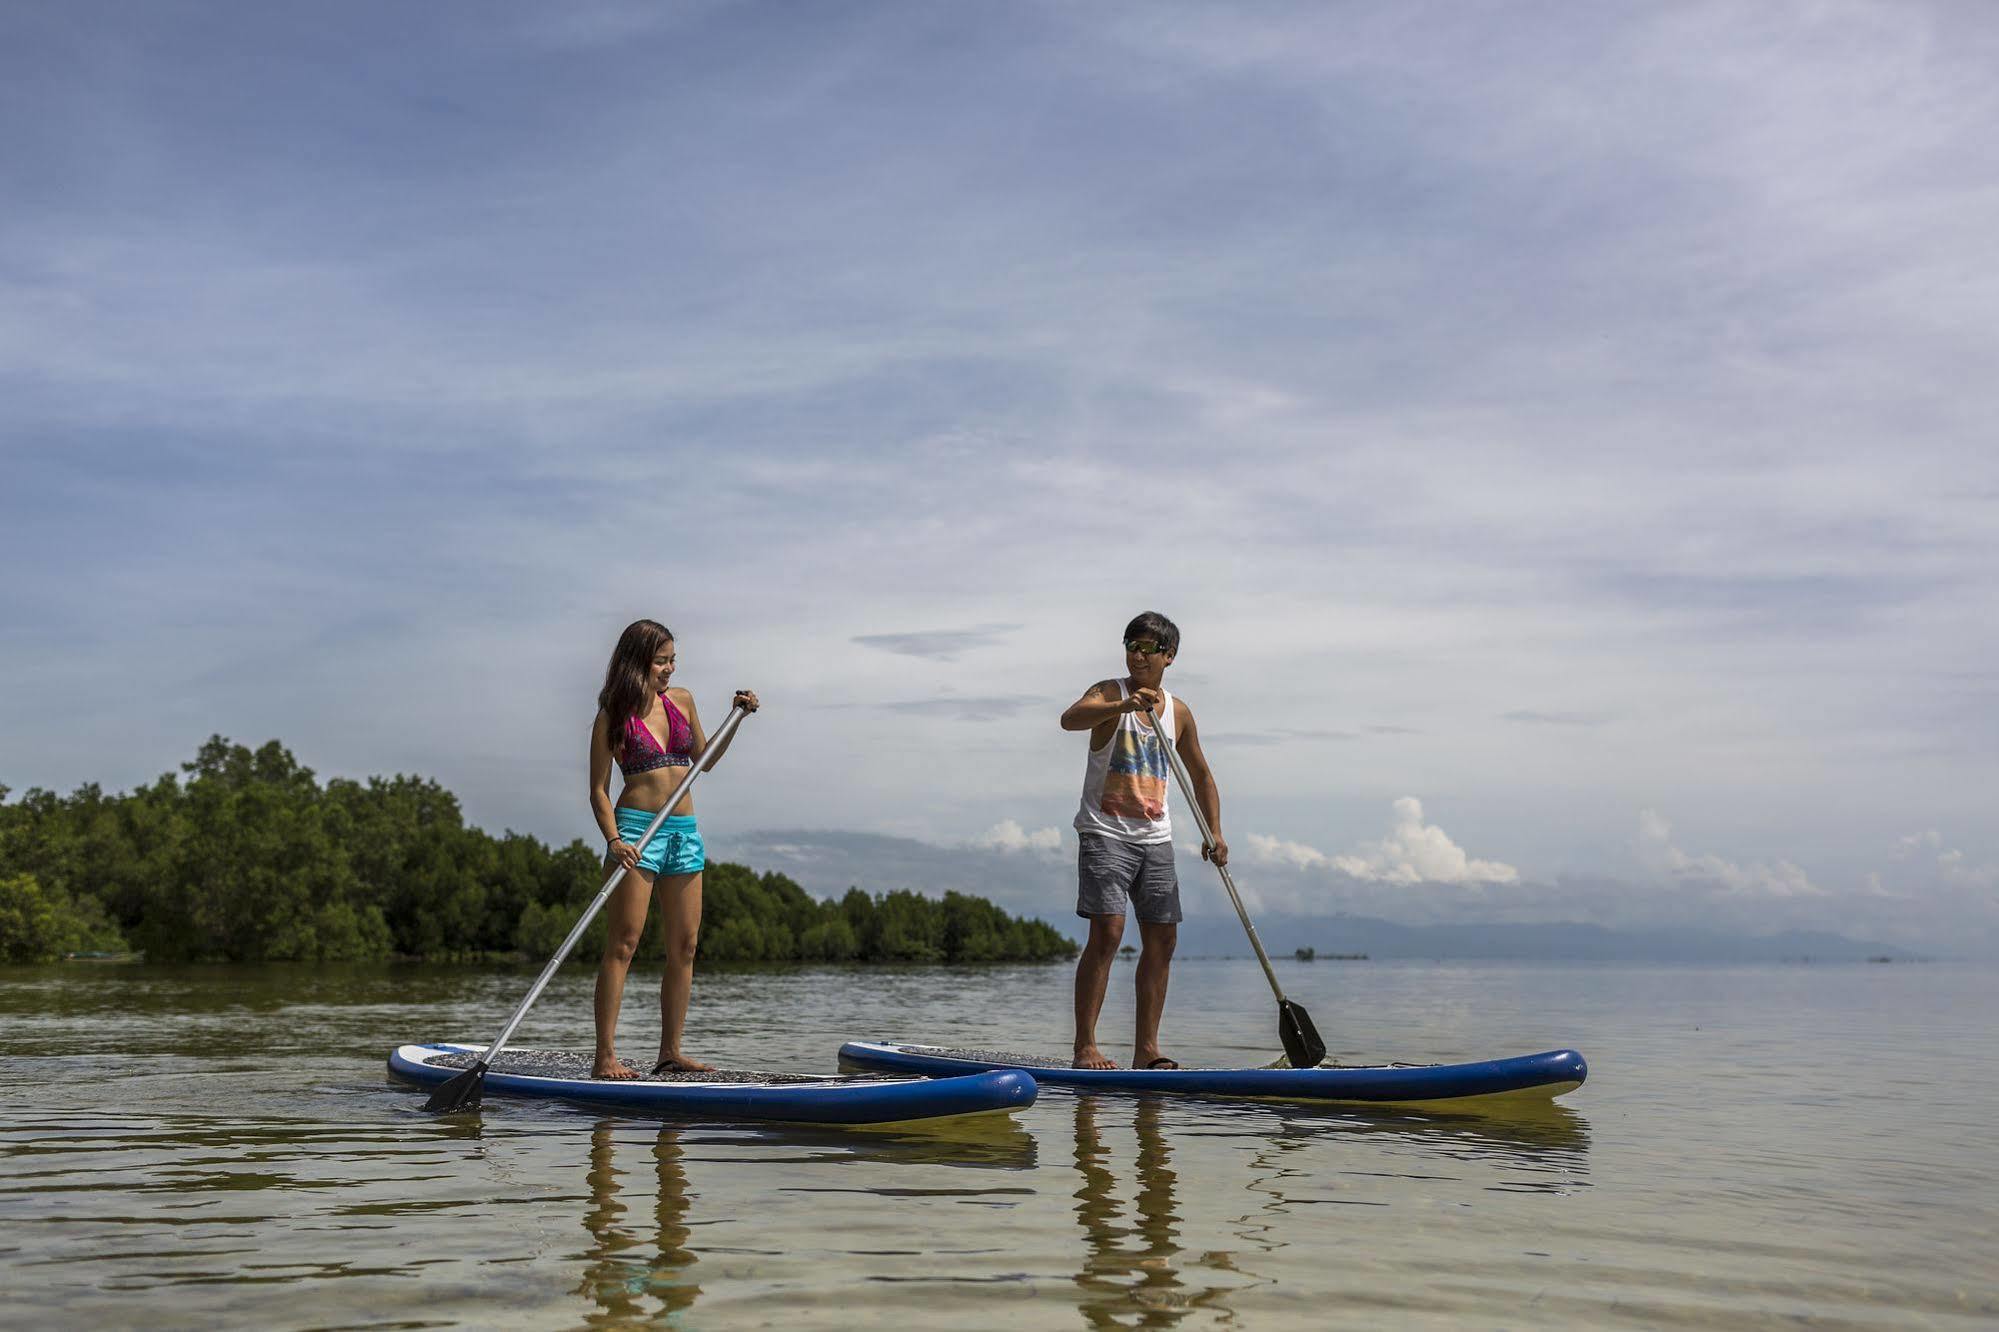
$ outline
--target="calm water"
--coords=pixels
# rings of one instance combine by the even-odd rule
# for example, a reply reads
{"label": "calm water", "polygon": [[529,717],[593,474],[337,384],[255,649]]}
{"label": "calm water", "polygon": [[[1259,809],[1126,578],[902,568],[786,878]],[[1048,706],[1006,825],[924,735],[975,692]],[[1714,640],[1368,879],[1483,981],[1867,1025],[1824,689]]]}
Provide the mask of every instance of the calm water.
{"label": "calm water", "polygon": [[[0,1315],[7,1325],[542,1326],[851,1326],[863,1320],[966,1327],[1679,1326],[1989,1327],[1999,1314],[1998,972],[1952,965],[1725,968],[1286,963],[1282,975],[1343,1060],[1453,1061],[1574,1044],[1592,1061],[1589,1085],[1541,1112],[1495,1117],[1084,1098],[1049,1088],[1026,1114],[916,1133],[679,1126],[496,1098],[479,1115],[442,1123],[381,1072],[387,1048],[405,1039],[488,1039],[531,979],[528,970],[92,967],[0,970]],[[1066,1039],[1066,968],[709,972],[698,980],[691,1048],[730,1066],[829,1069],[843,1037],[940,1038],[1056,1051]],[[1176,967],[1167,1044],[1186,1061],[1259,1063],[1276,1055],[1274,1007],[1253,962],[1191,961]],[[588,1047],[588,973],[560,977],[522,1032],[523,1044]],[[656,1034],[647,991],[628,991],[624,1052],[642,1057]],[[1116,977],[1105,1034],[1129,1027],[1129,963]]]}

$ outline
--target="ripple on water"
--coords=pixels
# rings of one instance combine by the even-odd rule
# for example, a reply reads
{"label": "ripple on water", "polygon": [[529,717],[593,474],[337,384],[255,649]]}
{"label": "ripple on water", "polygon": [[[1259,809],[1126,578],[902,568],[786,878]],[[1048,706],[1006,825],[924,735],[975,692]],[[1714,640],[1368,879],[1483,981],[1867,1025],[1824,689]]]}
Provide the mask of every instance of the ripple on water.
{"label": "ripple on water", "polygon": [[[511,969],[44,969],[0,974],[0,1263],[17,1320],[191,1326],[311,1317],[325,1326],[638,1324],[666,1317],[840,1327],[862,1320],[1021,1326],[1488,1324],[1513,1319],[1577,1327],[1895,1321],[1975,1328],[1999,1316],[1990,1246],[1999,1187],[1986,1121],[1999,1080],[1974,1015],[1994,1011],[1992,977],[1943,969],[1888,983],[1861,970],[1287,966],[1287,983],[1352,1061],[1461,1059],[1573,1044],[1592,1058],[1592,1083],[1561,1103],[1480,1114],[1080,1096],[1049,1089],[1025,1114],[926,1130],[873,1132],[683,1125],[608,1117],[598,1110],[492,1101],[477,1115],[435,1119],[380,1068],[389,1045],[408,1039],[487,1039],[528,978]],[[839,1042],[853,1036],[1048,1049],[1063,1038],[1064,969],[915,970],[704,974],[693,1024],[705,1055],[737,1065],[830,1071]],[[1267,994],[1253,965],[1177,964],[1171,1012],[1184,1061],[1240,1065],[1272,1042]],[[564,973],[537,1010],[533,1044],[581,1050],[590,1041],[588,975]],[[1105,1026],[1129,1024],[1128,972],[1120,971]],[[625,1040],[644,1041],[646,1005],[629,1004]]]}

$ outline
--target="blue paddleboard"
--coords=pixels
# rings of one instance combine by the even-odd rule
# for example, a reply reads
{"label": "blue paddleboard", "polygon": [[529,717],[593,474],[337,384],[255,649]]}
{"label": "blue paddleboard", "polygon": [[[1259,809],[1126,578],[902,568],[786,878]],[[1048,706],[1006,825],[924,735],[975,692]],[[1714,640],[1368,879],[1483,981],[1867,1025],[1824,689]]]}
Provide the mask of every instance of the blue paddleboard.
{"label": "blue paddleboard", "polygon": [[1459,1102],[1494,1096],[1553,1098],[1582,1085],[1587,1076],[1587,1063],[1577,1050],[1560,1050],[1496,1060],[1446,1065],[1321,1066],[1310,1068],[1215,1068],[1083,1070],[1071,1068],[1065,1059],[902,1043],[852,1041],[840,1047],[841,1067],[942,1077],[959,1076],[977,1070],[1015,1070],[1030,1073],[1039,1083],[1088,1090],[1315,1101],[1387,1103]]}
{"label": "blue paddleboard", "polygon": [[[717,1071],[625,1080],[596,1079],[589,1076],[590,1055],[509,1048],[483,1078],[486,1093],[585,1102],[640,1114],[726,1122],[753,1121],[837,1124],[879,1124],[1021,1110],[1034,1102],[1037,1088],[1032,1075],[1015,1071],[960,1070],[960,1075],[934,1079],[925,1074],[891,1078]],[[442,1084],[471,1066],[484,1045],[441,1043],[402,1045],[390,1053],[387,1067],[394,1076],[422,1087]]]}

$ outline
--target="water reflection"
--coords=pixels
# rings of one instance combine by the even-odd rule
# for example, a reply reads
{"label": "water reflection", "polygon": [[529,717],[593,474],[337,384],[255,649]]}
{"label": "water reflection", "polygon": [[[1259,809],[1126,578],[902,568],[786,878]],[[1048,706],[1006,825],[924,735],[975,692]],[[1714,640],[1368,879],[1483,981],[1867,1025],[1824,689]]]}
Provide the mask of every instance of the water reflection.
{"label": "water reflection", "polygon": [[[787,1183],[785,1193],[863,1193],[883,1198],[1028,1194],[1029,1188],[897,1187],[883,1177],[883,1169],[906,1165],[1029,1172],[1036,1166],[1035,1139],[1010,1115],[989,1115],[885,1129],[842,1129],[799,1125],[718,1129],[668,1124],[639,1141],[629,1136],[648,1127],[630,1120],[599,1118],[591,1128],[583,1223],[592,1243],[579,1257],[584,1271],[574,1291],[596,1306],[583,1320],[591,1326],[621,1326],[662,1319],[691,1309],[702,1293],[693,1228],[731,1217],[695,1213],[701,1193],[690,1184],[688,1163],[740,1173],[743,1167],[784,1170],[800,1180],[816,1179],[818,1167],[836,1167],[852,1184]],[[634,1182],[634,1167],[650,1171],[653,1203],[649,1226],[634,1220],[649,1186]],[[739,1198],[721,1205],[720,1212],[741,1211]]]}
{"label": "water reflection", "polygon": [[[1231,1319],[1231,1297],[1269,1279],[1241,1265],[1243,1254],[1273,1255],[1288,1244],[1282,1217],[1321,1204],[1388,1206],[1415,1180],[1448,1181],[1495,1192],[1567,1192],[1587,1186],[1588,1126],[1579,1114],[1548,1102],[1489,1105],[1480,1112],[1212,1103],[1197,1106],[1154,1099],[1076,1095],[1074,1164],[1080,1179],[1074,1211],[1086,1242],[1083,1266],[1074,1274],[1079,1309],[1090,1327],[1170,1327],[1196,1309]],[[1252,1205],[1226,1222],[1241,1247],[1183,1255],[1181,1185],[1169,1128],[1184,1145],[1239,1140],[1254,1144],[1235,1183],[1196,1173],[1199,1195],[1224,1205],[1237,1188]],[[1118,1157],[1106,1141],[1124,1124],[1127,1108],[1135,1145],[1129,1206],[1120,1194]]]}
{"label": "water reflection", "polygon": [[[1176,1324],[1192,1309],[1205,1306],[1225,1292],[1221,1287],[1191,1288],[1179,1271],[1182,1223],[1177,1196],[1178,1179],[1164,1126],[1165,1112],[1157,1098],[1106,1101],[1090,1094],[1075,1097],[1075,1164],[1081,1179],[1074,1210],[1087,1242],[1084,1263],[1073,1279],[1079,1291],[1078,1309],[1091,1327],[1167,1327]],[[1135,1183],[1129,1224],[1122,1220],[1117,1175],[1103,1139],[1102,1119],[1130,1105],[1137,1148],[1133,1163]],[[1208,1254],[1202,1261],[1226,1260],[1227,1255]]]}
{"label": "water reflection", "polygon": [[1517,1102],[1495,1102],[1481,1109],[1441,1110],[1402,1108],[1372,1110],[1361,1105],[1321,1109],[1286,1107],[1276,1134],[1309,1139],[1329,1135],[1386,1136],[1396,1141],[1385,1145],[1391,1150],[1404,1148],[1423,1156],[1486,1164],[1497,1172],[1498,1186],[1515,1188],[1538,1187],[1549,1184],[1580,1185],[1586,1181],[1590,1138],[1587,1120],[1577,1112],[1552,1101],[1524,1100]]}
{"label": "water reflection", "polygon": [[[840,1127],[809,1125],[776,1125],[723,1130],[702,1139],[706,1145],[740,1148],[745,1155],[727,1158],[710,1155],[706,1160],[730,1160],[767,1165],[862,1165],[889,1164],[1031,1171],[1038,1160],[1035,1139],[1012,1114],[990,1114],[883,1126]],[[857,1177],[856,1187],[865,1192],[866,1179]]]}

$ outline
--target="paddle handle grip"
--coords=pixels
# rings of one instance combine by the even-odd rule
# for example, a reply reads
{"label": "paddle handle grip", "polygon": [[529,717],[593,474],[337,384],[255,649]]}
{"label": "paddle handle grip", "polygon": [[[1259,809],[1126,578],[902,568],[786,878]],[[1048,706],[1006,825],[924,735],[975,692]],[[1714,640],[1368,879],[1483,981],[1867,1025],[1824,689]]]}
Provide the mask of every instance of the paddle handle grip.
{"label": "paddle handle grip", "polygon": [[[621,864],[608,878],[538,977],[499,1035],[480,1058],[480,1063],[490,1066],[509,1041],[517,1028],[613,891],[626,875],[628,867]],[[635,845],[640,853],[692,787],[706,767],[698,761],[690,765],[688,772],[653,818]],[[721,727],[708,740],[705,750],[725,741],[749,713],[739,706],[733,708]]]}
{"label": "paddle handle grip", "polygon": [[[1155,735],[1161,742],[1205,847],[1213,847],[1214,838],[1200,805],[1192,783],[1173,744],[1167,743],[1155,712],[1149,708],[1144,711],[1153,726]],[[1216,862],[1216,868],[1256,956],[1279,1003],[1286,1003],[1286,997],[1266,952],[1242,902],[1240,895],[1226,866]]]}

